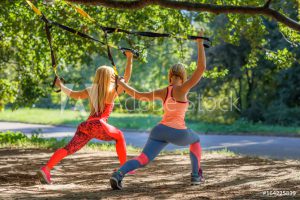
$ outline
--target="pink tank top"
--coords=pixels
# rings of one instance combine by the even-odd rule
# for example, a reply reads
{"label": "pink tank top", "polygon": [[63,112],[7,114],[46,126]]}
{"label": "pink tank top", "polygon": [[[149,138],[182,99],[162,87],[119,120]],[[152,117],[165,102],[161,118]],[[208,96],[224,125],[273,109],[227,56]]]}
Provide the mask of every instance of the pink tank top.
{"label": "pink tank top", "polygon": [[167,94],[165,99],[163,105],[164,114],[161,122],[159,123],[176,129],[185,129],[187,128],[185,124],[185,114],[187,110],[189,105],[188,101],[184,102],[180,101],[176,101],[173,97],[173,93],[172,95],[173,90],[173,86],[172,85],[167,87]]}

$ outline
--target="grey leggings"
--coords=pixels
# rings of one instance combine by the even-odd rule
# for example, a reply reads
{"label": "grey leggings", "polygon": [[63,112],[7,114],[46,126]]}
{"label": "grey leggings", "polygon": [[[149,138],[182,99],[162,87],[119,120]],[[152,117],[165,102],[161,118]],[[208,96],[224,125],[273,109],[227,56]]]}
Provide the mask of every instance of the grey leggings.
{"label": "grey leggings", "polygon": [[182,146],[190,145],[190,155],[192,167],[192,173],[198,175],[199,167],[200,169],[201,149],[200,140],[198,135],[189,129],[176,129],[160,124],[153,128],[151,132],[147,142],[141,154],[135,158],[126,162],[119,170],[123,175],[131,171],[144,166],[154,159],[167,144],[170,143],[177,145]]}

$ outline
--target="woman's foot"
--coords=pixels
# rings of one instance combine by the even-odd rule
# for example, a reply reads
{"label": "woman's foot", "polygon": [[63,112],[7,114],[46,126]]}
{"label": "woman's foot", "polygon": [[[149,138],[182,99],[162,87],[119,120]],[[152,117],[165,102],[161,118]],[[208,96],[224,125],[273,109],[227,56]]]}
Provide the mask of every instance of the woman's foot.
{"label": "woman's foot", "polygon": [[202,169],[200,168],[198,172],[198,174],[191,174],[191,185],[200,185],[202,181],[203,183],[205,180],[203,176]]}
{"label": "woman's foot", "polygon": [[122,181],[123,177],[120,173],[119,171],[115,172],[114,172],[111,177],[110,180],[111,188],[114,190],[122,190]]}
{"label": "woman's foot", "polygon": [[44,184],[51,184],[51,176],[50,171],[45,168],[47,167],[42,167],[37,173],[38,176],[41,183]]}
{"label": "woman's foot", "polygon": [[[134,170],[131,171],[126,174],[131,175],[135,175],[136,173],[136,171]],[[113,171],[114,172],[118,171],[118,168],[114,168]]]}

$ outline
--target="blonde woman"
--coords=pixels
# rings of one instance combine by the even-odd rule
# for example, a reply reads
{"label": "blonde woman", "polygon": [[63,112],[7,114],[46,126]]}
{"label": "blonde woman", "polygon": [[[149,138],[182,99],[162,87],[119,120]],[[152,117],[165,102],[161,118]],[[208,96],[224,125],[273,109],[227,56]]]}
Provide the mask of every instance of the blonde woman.
{"label": "blonde woman", "polygon": [[[120,87],[116,90],[114,72],[113,68],[106,66],[101,66],[96,71],[92,87],[90,87],[80,91],[73,91],[65,86],[63,84],[58,78],[55,85],[62,89],[60,90],[70,97],[76,99],[88,99],[90,106],[90,115],[87,120],[81,123],[77,128],[77,130],[74,136],[66,146],[57,150],[51,157],[45,166],[42,167],[38,172],[41,183],[47,184],[51,184],[51,176],[50,172],[53,168],[56,165],[64,158],[69,155],[74,153],[79,150],[88,143],[91,139],[96,138],[100,140],[108,141],[115,140],[116,142],[116,150],[119,159],[120,165],[124,164],[126,161],[126,143],[122,132],[118,129],[106,123],[113,108],[115,99],[122,90]],[[124,78],[126,82],[131,78],[133,54],[129,51],[125,52],[127,59],[127,65],[125,71]]]}
{"label": "blonde woman", "polygon": [[[129,95],[139,100],[148,101],[153,101],[157,99],[163,101],[163,106],[164,114],[161,122],[153,128],[146,144],[141,154],[135,158],[126,162],[123,166],[114,173],[110,179],[111,187],[116,190],[122,189],[122,180],[127,173],[138,168],[146,166],[149,162],[153,160],[167,144],[172,143],[181,146],[190,145],[190,157],[192,166],[191,183],[193,185],[199,185],[203,181],[202,170],[200,167],[201,153],[201,148],[199,136],[185,126],[185,115],[189,104],[187,99],[187,95],[191,88],[195,86],[199,82],[206,67],[206,61],[202,38],[197,40],[198,52],[198,57],[197,68],[191,77],[187,80],[185,67],[181,64],[177,64],[171,67],[169,71],[169,87],[149,92],[140,92],[126,84],[124,80],[120,79],[118,81],[119,86],[123,88]],[[202,36],[203,32],[200,32],[200,36]]]}

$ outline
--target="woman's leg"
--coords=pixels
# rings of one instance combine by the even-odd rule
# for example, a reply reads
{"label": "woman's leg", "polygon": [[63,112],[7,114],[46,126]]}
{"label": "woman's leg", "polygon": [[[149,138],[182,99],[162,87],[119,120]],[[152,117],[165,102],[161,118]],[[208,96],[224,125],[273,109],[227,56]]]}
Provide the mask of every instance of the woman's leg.
{"label": "woman's leg", "polygon": [[38,175],[40,179],[41,183],[47,184],[51,184],[51,177],[50,172],[53,167],[59,163],[62,159],[68,155],[72,154],[82,148],[91,138],[90,136],[79,131],[79,129],[78,127],[77,131],[72,139],[66,147],[59,149],[53,154],[45,166],[41,168],[38,172]]}
{"label": "woman's leg", "polygon": [[89,142],[91,138],[90,136],[77,130],[77,131],[74,136],[68,144],[63,148],[57,150],[52,156],[49,160],[46,165],[46,169],[49,171],[56,165],[65,157],[68,155],[72,154],[79,150]]}
{"label": "woman's leg", "polygon": [[[200,143],[200,141],[196,142],[190,145],[190,157],[192,168],[192,175],[196,176],[197,175],[198,177],[201,168],[200,165],[202,149]],[[202,174],[201,175],[202,177]]]}
{"label": "woman's leg", "polygon": [[153,134],[151,134],[151,138],[155,139],[159,139],[167,141],[167,142],[182,146],[190,145],[190,156],[192,168],[192,175],[197,176],[202,176],[201,171],[200,163],[201,157],[202,148],[201,148],[199,135],[190,129],[176,129],[160,124],[153,129]]}
{"label": "woman's leg", "polygon": [[127,157],[126,142],[123,134],[120,130],[113,126],[107,123],[103,120],[100,120],[102,126],[106,133],[116,141],[116,151],[119,159],[120,165],[121,167],[126,161]]}
{"label": "woman's leg", "polygon": [[133,159],[126,162],[118,171],[122,176],[123,176],[129,172],[138,168],[146,166],[149,162],[153,160],[168,143],[163,141],[154,140],[150,138],[149,138],[141,154]]}

